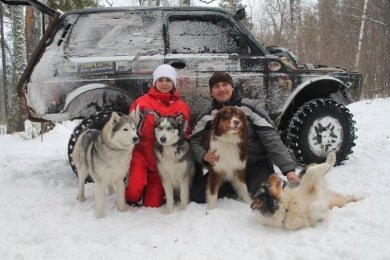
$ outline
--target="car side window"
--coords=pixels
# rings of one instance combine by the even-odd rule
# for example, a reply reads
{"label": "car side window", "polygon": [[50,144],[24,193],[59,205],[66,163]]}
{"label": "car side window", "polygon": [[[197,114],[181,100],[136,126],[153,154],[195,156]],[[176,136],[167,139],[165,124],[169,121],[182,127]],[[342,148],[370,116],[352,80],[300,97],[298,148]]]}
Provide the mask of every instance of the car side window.
{"label": "car side window", "polygon": [[170,16],[168,19],[169,47],[169,53],[175,54],[180,53],[185,54],[214,53],[218,54],[221,53],[246,55],[250,53],[250,48],[246,42],[236,30],[230,24],[227,20],[222,18],[222,17],[206,15],[207,16]]}
{"label": "car side window", "polygon": [[76,56],[80,57],[91,56],[113,56],[153,54],[164,54],[164,44],[161,32],[162,28],[162,21],[161,12],[106,12],[104,13],[96,13],[84,14],[80,16],[73,29],[71,34],[67,51],[69,56]]}

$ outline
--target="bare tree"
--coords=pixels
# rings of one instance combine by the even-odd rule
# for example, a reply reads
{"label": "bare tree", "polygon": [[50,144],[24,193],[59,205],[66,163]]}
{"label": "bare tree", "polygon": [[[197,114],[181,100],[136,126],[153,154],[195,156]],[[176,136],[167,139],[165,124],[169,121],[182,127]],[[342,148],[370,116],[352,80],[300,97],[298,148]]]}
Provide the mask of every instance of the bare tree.
{"label": "bare tree", "polygon": [[358,69],[360,57],[361,50],[363,39],[365,23],[367,18],[367,10],[368,0],[364,0],[364,4],[362,16],[361,21],[361,25],[359,35],[358,45],[356,53],[355,66],[354,66],[356,70]]}
{"label": "bare tree", "polygon": [[21,116],[19,108],[19,99],[17,95],[17,85],[20,78],[22,74],[26,64],[26,53],[25,48],[26,45],[24,31],[24,14],[23,16],[24,7],[18,6],[12,6],[11,9],[12,26],[13,44],[13,57],[12,61],[13,69],[12,90],[13,94],[10,102],[10,106],[8,118],[7,123],[7,131],[10,133],[17,131],[24,131],[24,122]]}
{"label": "bare tree", "polygon": [[250,12],[250,21],[253,25],[253,9],[255,4],[255,0],[248,0],[247,2]]}
{"label": "bare tree", "polygon": [[217,0],[199,0],[200,2],[208,4],[215,2]]}
{"label": "bare tree", "polygon": [[37,46],[42,35],[41,20],[41,15],[39,11],[35,8],[31,6],[27,6],[26,8],[25,17],[25,26],[26,48],[26,59],[28,60],[35,48]]}
{"label": "bare tree", "polygon": [[301,29],[302,25],[301,10],[301,1],[299,0],[289,0],[290,2],[290,34],[292,49],[299,56],[303,55],[302,54],[301,41]]}
{"label": "bare tree", "polygon": [[110,0],[105,0],[105,1],[111,8],[113,5],[113,1],[115,0],[108,1]]}
{"label": "bare tree", "polygon": [[2,73],[3,91],[2,96],[3,94],[3,108],[4,114],[5,118],[8,114],[8,101],[9,103],[8,94],[8,81],[7,72],[6,67],[7,69],[6,58],[6,46],[4,28],[4,13],[3,4],[0,4],[0,31],[1,43],[2,63]]}
{"label": "bare tree", "polygon": [[161,5],[161,1],[159,0],[148,0],[148,6],[160,6]]}
{"label": "bare tree", "polygon": [[287,2],[288,1],[280,0],[266,0],[265,7],[265,11],[272,23],[273,31],[273,38],[272,45],[282,45],[282,33],[286,30],[285,25],[286,27],[287,20],[289,17],[289,8]]}
{"label": "bare tree", "polygon": [[180,6],[190,6],[191,3],[190,2],[192,1],[188,0],[180,0]]}
{"label": "bare tree", "polygon": [[144,5],[147,0],[138,0],[139,6],[144,6]]}

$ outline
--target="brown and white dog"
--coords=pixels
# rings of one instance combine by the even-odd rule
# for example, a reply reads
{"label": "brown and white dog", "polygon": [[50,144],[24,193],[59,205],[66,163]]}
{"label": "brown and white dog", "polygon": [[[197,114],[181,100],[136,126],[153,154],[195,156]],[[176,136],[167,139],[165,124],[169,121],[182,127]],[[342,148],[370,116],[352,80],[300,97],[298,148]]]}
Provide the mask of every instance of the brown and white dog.
{"label": "brown and white dog", "polygon": [[244,112],[239,108],[231,106],[225,106],[217,112],[212,122],[212,130],[203,138],[202,143],[206,150],[215,150],[219,156],[219,160],[214,165],[206,164],[209,171],[206,193],[208,205],[208,209],[212,209],[216,207],[218,196],[218,192],[220,187],[224,181],[229,181],[243,201],[250,203],[250,198],[245,180],[245,169],[247,157],[247,145],[246,134],[247,122]]}
{"label": "brown and white dog", "polygon": [[327,189],[326,184],[325,176],[332,168],[336,160],[335,152],[331,152],[325,162],[321,164],[315,164],[309,165],[299,184],[292,185],[288,185],[274,173],[270,176],[267,183],[263,184],[254,198],[251,208],[255,210],[258,221],[262,224],[279,227],[283,227],[290,230],[294,230],[315,225],[319,221],[327,217],[332,207],[342,207],[348,203],[359,200],[353,196],[345,196]]}

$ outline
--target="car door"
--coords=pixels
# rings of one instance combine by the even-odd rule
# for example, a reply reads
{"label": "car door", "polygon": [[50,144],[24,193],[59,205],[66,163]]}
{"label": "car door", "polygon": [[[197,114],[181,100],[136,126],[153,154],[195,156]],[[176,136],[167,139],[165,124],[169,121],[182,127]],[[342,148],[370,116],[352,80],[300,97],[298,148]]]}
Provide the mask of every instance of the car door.
{"label": "car door", "polygon": [[261,95],[264,91],[264,57],[262,53],[248,41],[243,33],[232,18],[223,13],[207,11],[198,11],[196,12],[166,12],[166,39],[167,43],[166,48],[165,63],[169,63],[177,69],[178,73],[178,88],[180,92],[191,105],[194,115],[203,112],[210,104],[210,93],[208,81],[214,71],[224,71],[230,73],[234,80],[236,87],[240,89],[246,96],[254,98],[264,99],[266,95]]}

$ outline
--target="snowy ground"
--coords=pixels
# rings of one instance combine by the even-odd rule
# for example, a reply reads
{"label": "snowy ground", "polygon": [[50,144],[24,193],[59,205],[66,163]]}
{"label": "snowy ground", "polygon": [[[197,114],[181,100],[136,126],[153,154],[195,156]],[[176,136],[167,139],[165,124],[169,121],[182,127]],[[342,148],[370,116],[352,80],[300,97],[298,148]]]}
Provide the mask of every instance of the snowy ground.
{"label": "snowy ground", "polygon": [[206,215],[206,205],[191,203],[187,210],[167,215],[161,214],[161,209],[139,208],[120,214],[115,207],[115,196],[107,196],[106,201],[106,218],[97,220],[93,217],[93,184],[87,184],[87,199],[83,204],[76,200],[77,180],[67,161],[67,142],[75,122],[57,125],[54,130],[40,138],[29,140],[16,135],[0,135],[0,227],[0,259],[272,259],[390,259],[390,129],[390,98],[370,101],[363,101],[349,106],[357,122],[358,134],[357,146],[345,165],[337,167],[327,176],[332,189],[346,193],[365,196],[364,200],[333,211],[329,218],[315,227],[297,231],[289,231],[263,226],[257,223],[248,205],[231,199],[218,200],[218,208]]}

